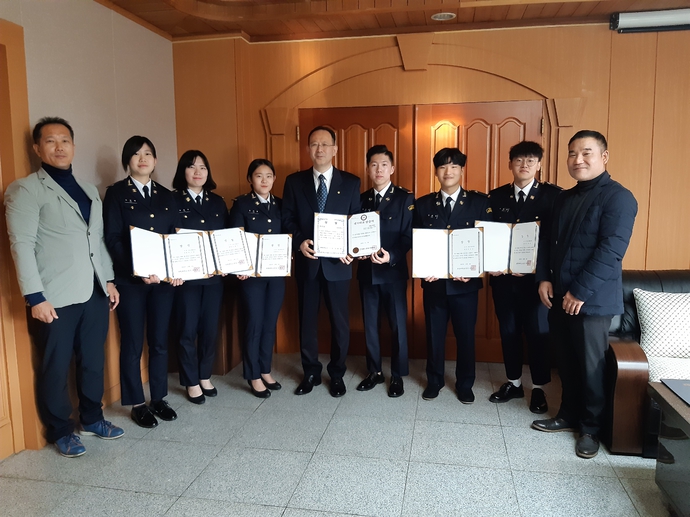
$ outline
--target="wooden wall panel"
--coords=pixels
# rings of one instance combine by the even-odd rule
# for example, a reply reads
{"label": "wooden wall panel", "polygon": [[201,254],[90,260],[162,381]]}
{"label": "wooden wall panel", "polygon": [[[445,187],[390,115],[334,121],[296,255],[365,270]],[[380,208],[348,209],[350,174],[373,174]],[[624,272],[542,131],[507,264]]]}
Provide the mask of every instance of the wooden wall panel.
{"label": "wooden wall panel", "polygon": [[690,268],[690,183],[687,172],[687,152],[690,139],[690,66],[690,34],[686,32],[670,32],[658,34],[656,87],[653,133],[649,227],[647,235],[647,268]]}
{"label": "wooden wall panel", "polygon": [[638,202],[638,213],[635,224],[635,231],[624,261],[624,267],[630,269],[646,269],[646,254],[652,162],[652,151],[655,92],[657,85],[657,77],[655,73],[658,35],[654,33],[640,34],[619,34],[612,32],[611,86],[608,134],[610,157],[608,168],[613,178],[621,182],[632,191]]}

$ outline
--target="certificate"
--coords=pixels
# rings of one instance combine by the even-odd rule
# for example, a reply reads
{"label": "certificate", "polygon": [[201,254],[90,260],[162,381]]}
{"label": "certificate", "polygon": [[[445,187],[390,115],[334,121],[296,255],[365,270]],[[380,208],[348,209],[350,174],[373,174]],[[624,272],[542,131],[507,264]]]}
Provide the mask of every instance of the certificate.
{"label": "certificate", "polygon": [[184,280],[193,280],[207,278],[211,275],[207,268],[207,263],[205,254],[204,237],[204,232],[193,233],[173,234],[163,236],[166,250],[166,257],[168,265],[168,275],[169,279],[180,278]]}
{"label": "certificate", "polygon": [[348,254],[353,257],[368,256],[373,253],[377,252],[381,249],[380,238],[380,217],[378,212],[367,212],[350,216],[348,222]]}
{"label": "certificate", "polygon": [[210,240],[216,264],[216,272],[222,274],[234,273],[235,274],[249,274],[244,271],[253,272],[255,262],[252,256],[247,236],[253,234],[246,234],[242,228],[229,228],[219,230],[209,231]]}
{"label": "certificate", "polygon": [[206,252],[204,244],[204,232],[164,235],[130,226],[130,237],[132,250],[133,272],[134,276],[147,277],[155,274],[162,280],[168,282],[175,278],[180,278],[187,280],[206,278],[211,275],[207,266]]}
{"label": "certificate", "polygon": [[476,221],[476,226],[484,228],[484,270],[494,272],[530,274],[535,273],[538,247],[540,222],[539,221],[513,224],[497,222]]}
{"label": "certificate", "polygon": [[421,229],[413,228],[412,233],[412,274],[413,278],[425,278],[429,277],[444,278],[449,278],[449,262],[448,258],[449,242],[449,231],[440,229]]}
{"label": "certificate", "polygon": [[513,226],[510,256],[510,271],[513,273],[532,274],[536,272],[536,265],[538,249],[539,235],[540,226],[539,222],[517,223]]}
{"label": "certificate", "polygon": [[347,244],[347,229],[348,215],[324,213],[314,213],[314,248],[316,257],[322,257],[341,258],[348,255]]}
{"label": "certificate", "polygon": [[449,248],[450,276],[454,278],[462,277],[467,278],[475,278],[480,276],[484,273],[483,262],[483,229],[479,228],[465,228],[465,229],[450,230],[449,241]]}
{"label": "certificate", "polygon": [[290,276],[291,272],[292,244],[292,236],[289,234],[264,234],[258,236],[258,247],[256,264],[256,277],[281,277]]}
{"label": "certificate", "polygon": [[[212,249],[211,244],[210,237],[207,231],[203,231],[204,237],[204,245],[206,264],[206,268],[209,273],[214,274],[218,274]],[[201,230],[197,230],[182,228],[176,228],[176,232],[180,234],[185,233],[199,233]]]}

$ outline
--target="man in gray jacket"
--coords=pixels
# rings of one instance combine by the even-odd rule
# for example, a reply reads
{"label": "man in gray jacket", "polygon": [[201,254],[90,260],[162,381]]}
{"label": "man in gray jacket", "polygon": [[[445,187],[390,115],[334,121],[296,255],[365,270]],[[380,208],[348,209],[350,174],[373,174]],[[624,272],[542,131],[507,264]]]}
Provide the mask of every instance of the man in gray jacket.
{"label": "man in gray jacket", "polygon": [[39,379],[37,395],[40,415],[47,429],[47,440],[55,444],[62,456],[75,457],[85,453],[85,448],[75,433],[75,424],[70,418],[72,408],[67,385],[71,358],[75,356],[81,433],[107,439],[119,438],[125,432],[104,419],[102,409],[104,386],[104,344],[108,329],[109,313],[119,303],[119,294],[112,281],[114,277],[112,263],[104,244],[101,200],[95,186],[76,179],[72,173],[72,159],[74,154],[73,131],[66,120],[58,118],[42,118],[33,130],[34,150],[41,159],[41,169],[12,183],[6,191],[5,200],[8,231],[20,288],[37,322],[35,340],[43,358],[37,373]]}

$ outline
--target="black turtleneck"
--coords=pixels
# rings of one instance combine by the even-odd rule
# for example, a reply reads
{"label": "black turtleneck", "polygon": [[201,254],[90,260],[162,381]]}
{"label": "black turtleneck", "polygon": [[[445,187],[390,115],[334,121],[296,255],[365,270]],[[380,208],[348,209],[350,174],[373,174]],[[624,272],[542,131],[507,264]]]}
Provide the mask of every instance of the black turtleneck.
{"label": "black turtleneck", "polygon": [[67,170],[59,169],[42,162],[41,166],[51,177],[59,185],[64,189],[67,193],[78,205],[81,213],[88,226],[90,217],[91,201],[84,191],[78,184],[72,173],[72,165]]}

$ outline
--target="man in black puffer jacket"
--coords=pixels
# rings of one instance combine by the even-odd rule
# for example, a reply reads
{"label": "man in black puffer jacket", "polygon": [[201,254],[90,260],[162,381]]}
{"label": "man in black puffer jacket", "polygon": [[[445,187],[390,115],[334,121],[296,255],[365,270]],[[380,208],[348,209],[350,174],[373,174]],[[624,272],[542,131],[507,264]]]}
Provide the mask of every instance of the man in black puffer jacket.
{"label": "man in black puffer jacket", "polygon": [[575,134],[569,142],[568,169],[571,176],[578,181],[576,186],[560,194],[555,203],[551,226],[542,233],[537,268],[540,299],[549,309],[550,334],[556,346],[562,389],[562,402],[557,416],[551,419],[534,421],[532,427],[540,431],[551,432],[579,430],[580,436],[576,445],[577,456],[591,459],[598,453],[598,439],[605,402],[605,353],[608,346],[608,331],[613,315],[623,313],[622,286],[622,260],[629,243],[637,210],[637,203],[631,192],[612,179],[606,168],[609,156],[605,137],[598,132],[585,130]]}

